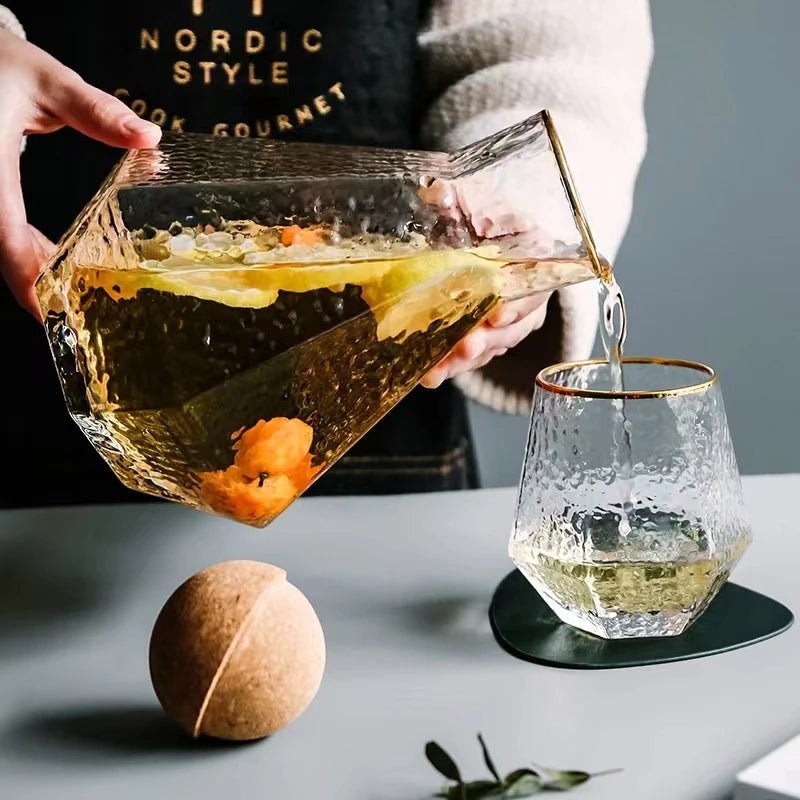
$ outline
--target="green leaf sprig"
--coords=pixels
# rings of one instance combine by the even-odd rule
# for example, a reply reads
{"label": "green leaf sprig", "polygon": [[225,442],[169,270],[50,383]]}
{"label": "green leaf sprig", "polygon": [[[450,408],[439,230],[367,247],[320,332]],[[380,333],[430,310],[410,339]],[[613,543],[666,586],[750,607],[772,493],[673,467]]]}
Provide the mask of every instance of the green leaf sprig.
{"label": "green leaf sprig", "polygon": [[622,771],[617,769],[592,774],[577,770],[556,770],[533,764],[529,767],[517,769],[502,777],[491,756],[483,736],[479,732],[478,737],[485,765],[493,778],[466,782],[452,757],[436,742],[431,741],[426,744],[425,755],[432,766],[450,782],[435,796],[451,800],[481,800],[485,798],[496,798],[500,800],[529,797],[544,791],[568,791],[587,782],[591,778]]}

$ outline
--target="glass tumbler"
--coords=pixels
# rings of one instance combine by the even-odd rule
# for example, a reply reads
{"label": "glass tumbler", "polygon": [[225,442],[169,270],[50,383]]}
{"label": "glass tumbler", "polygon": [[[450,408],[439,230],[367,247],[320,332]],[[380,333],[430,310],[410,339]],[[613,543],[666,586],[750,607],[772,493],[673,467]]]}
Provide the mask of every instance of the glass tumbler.
{"label": "glass tumbler", "polygon": [[750,542],[750,528],[743,506],[741,483],[717,378],[711,368],[695,362],[646,358],[623,359],[624,391],[614,391],[608,361],[591,361],[561,364],[545,369],[537,376],[533,410],[510,547],[511,559],[562,621],[600,637],[614,639],[679,635],[705,611]]}

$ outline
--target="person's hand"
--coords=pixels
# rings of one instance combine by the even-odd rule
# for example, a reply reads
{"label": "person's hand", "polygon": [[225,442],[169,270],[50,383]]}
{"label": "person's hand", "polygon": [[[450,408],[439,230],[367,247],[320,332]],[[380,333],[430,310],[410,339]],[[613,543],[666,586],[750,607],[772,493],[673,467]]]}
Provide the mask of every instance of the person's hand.
{"label": "person's hand", "polygon": [[43,234],[27,222],[20,182],[19,158],[24,135],[52,132],[67,126],[103,143],[122,148],[146,148],[155,146],[160,138],[160,127],[140,118],[119,100],[84,82],[78,75],[38,48],[9,32],[0,29],[0,176],[0,273],[17,301],[39,317],[33,286],[54,246]]}
{"label": "person's hand", "polygon": [[516,346],[532,332],[540,328],[544,322],[549,292],[498,305],[483,324],[465,337],[457,344],[447,357],[433,368],[422,378],[421,383],[425,388],[436,388],[442,384],[444,380],[481,368],[495,357],[503,355],[510,349]]}
{"label": "person's hand", "polygon": [[[503,185],[495,186],[491,179],[477,174],[470,179],[453,182],[439,178],[419,190],[420,198],[437,209],[439,215],[468,225],[484,243],[513,234],[528,256],[552,251],[552,240],[534,221],[524,209],[504,196]],[[498,305],[483,324],[460,341],[446,357],[422,378],[421,383],[425,388],[438,388],[444,380],[484,367],[495,357],[503,355],[544,324],[550,292],[545,292]]]}

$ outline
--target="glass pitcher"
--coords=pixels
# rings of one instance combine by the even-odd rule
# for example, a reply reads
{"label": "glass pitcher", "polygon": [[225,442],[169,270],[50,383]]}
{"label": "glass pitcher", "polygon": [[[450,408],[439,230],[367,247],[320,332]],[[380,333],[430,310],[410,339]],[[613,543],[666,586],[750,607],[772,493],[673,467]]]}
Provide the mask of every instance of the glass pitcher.
{"label": "glass pitcher", "polygon": [[50,344],[71,416],[126,486],[257,526],[267,525],[378,421],[499,302],[593,278],[610,278],[610,268],[596,251],[550,115],[545,112],[455,153],[433,153],[167,134],[158,148],[127,153],[63,240],[36,287]]}

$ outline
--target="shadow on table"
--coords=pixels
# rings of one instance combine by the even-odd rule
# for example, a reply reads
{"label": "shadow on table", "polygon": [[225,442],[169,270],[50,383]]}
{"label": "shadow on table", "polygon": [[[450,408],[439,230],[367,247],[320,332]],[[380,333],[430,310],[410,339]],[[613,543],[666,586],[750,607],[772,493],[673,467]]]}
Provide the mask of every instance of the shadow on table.
{"label": "shadow on table", "polygon": [[21,639],[27,651],[35,642],[37,635],[48,636],[56,630],[65,635],[66,626],[83,621],[86,617],[102,613],[129,587],[154,556],[160,534],[153,524],[146,524],[143,515],[147,506],[126,506],[123,513],[118,509],[104,507],[30,510],[26,512],[14,512],[6,517],[0,540],[0,656],[18,652]]}
{"label": "shadow on table", "polygon": [[492,634],[488,616],[489,606],[489,592],[486,597],[462,597],[435,599],[410,605],[409,610],[412,622],[420,627],[423,632],[439,636],[456,637],[465,640],[491,640]]}
{"label": "shadow on table", "polygon": [[21,717],[0,735],[0,749],[17,757],[44,763],[48,761],[64,761],[73,764],[97,765],[102,762],[127,761],[133,759],[183,756],[190,758],[199,754],[205,756],[211,751],[220,753],[252,746],[258,742],[225,742],[209,738],[191,739],[157,707],[144,705],[66,708],[59,711]]}
{"label": "shadow on table", "polygon": [[485,596],[472,596],[450,597],[414,602],[404,606],[401,611],[405,626],[413,631],[415,635],[424,637],[429,642],[425,646],[435,647],[448,655],[457,654],[461,657],[472,658],[496,655],[496,646],[492,632],[488,614],[490,593]]}

